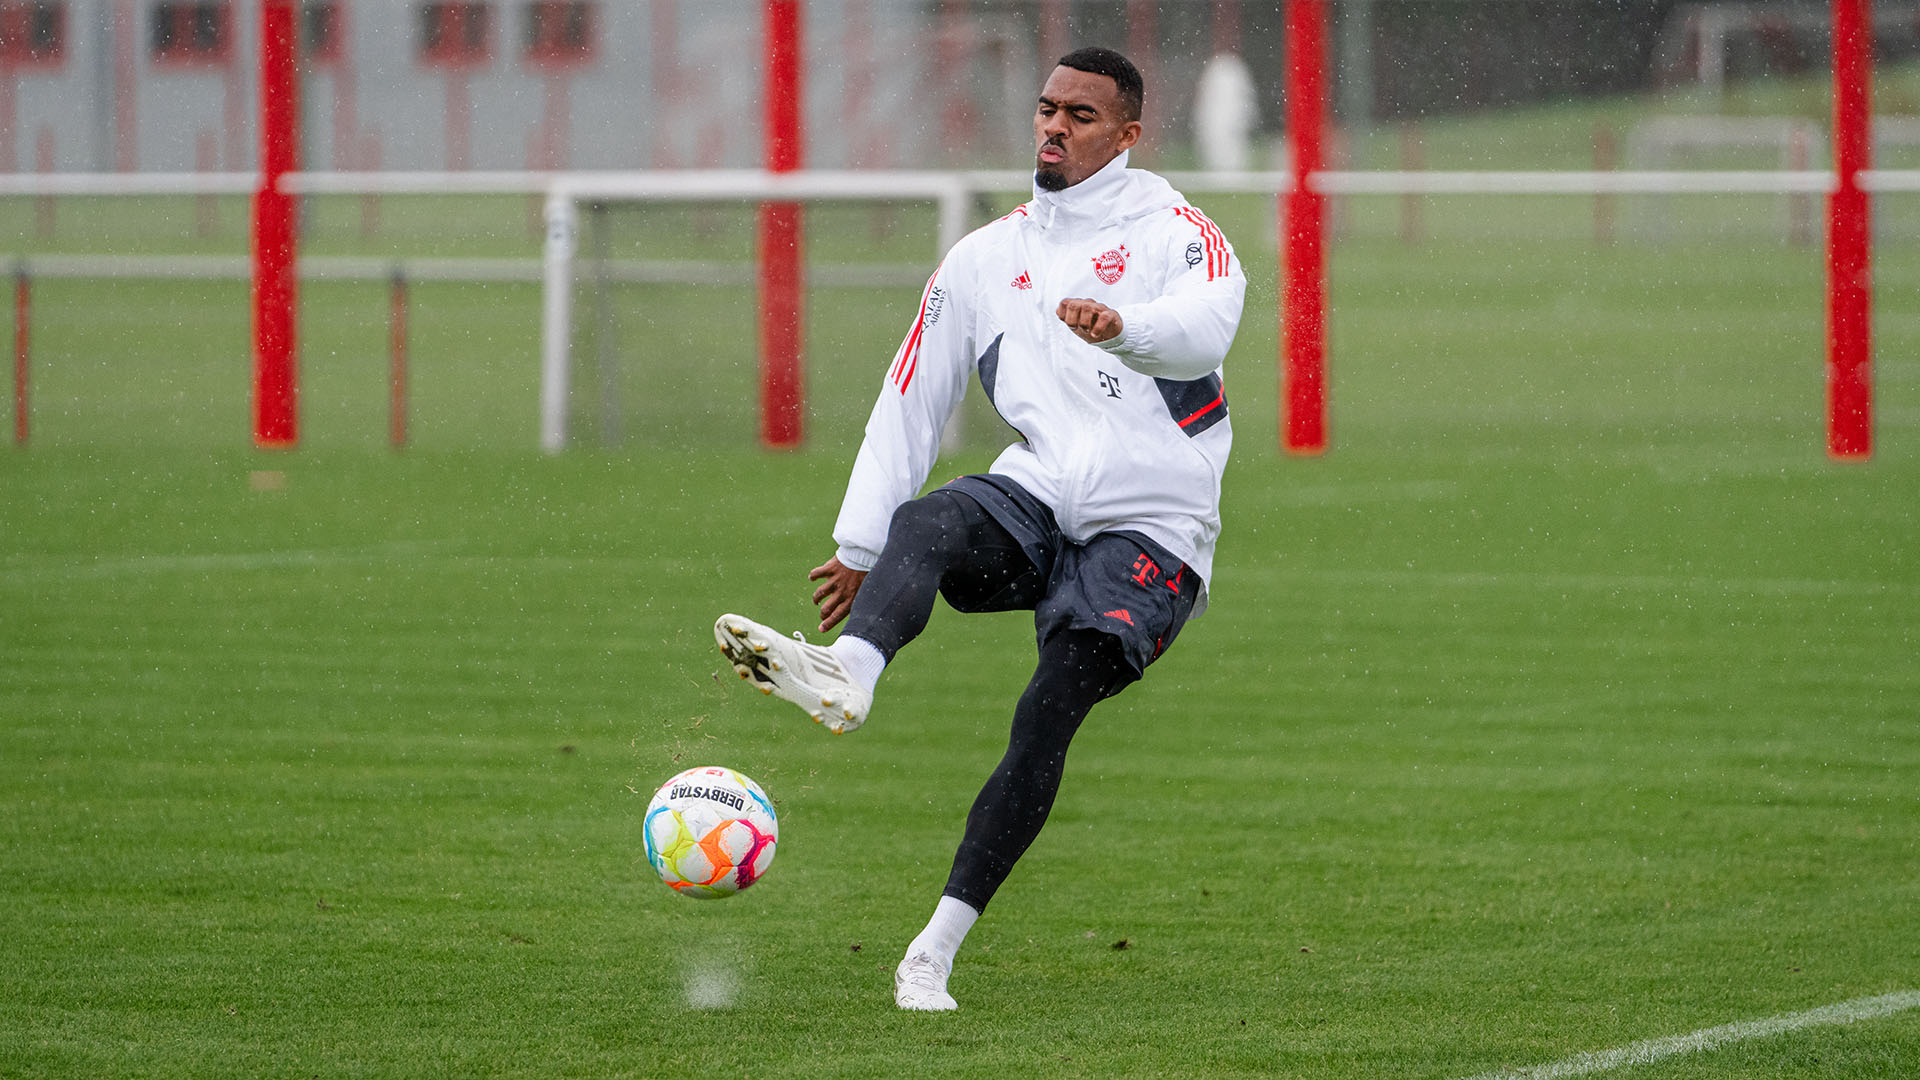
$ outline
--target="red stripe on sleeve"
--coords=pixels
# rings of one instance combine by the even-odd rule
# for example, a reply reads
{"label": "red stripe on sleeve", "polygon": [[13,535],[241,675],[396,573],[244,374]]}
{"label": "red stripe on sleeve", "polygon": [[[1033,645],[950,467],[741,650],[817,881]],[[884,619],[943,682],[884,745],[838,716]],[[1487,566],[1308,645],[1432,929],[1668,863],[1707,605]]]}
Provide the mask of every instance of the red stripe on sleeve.
{"label": "red stripe on sleeve", "polygon": [[1206,251],[1209,281],[1227,275],[1230,258],[1224,236],[1210,220],[1195,207],[1176,207],[1174,212],[1193,225],[1200,231]]}
{"label": "red stripe on sleeve", "polygon": [[901,352],[889,374],[889,378],[897,384],[904,394],[905,384],[902,380],[910,369],[910,362],[916,357],[922,330],[920,323],[916,322],[912,330],[904,341]]}
{"label": "red stripe on sleeve", "polygon": [[1224,276],[1227,271],[1226,261],[1227,257],[1224,237],[1215,225],[1196,209],[1193,213],[1207,235],[1209,244],[1214,256],[1214,276]]}
{"label": "red stripe on sleeve", "polygon": [[1217,259],[1219,277],[1228,274],[1229,252],[1224,236],[1214,223],[1196,210],[1195,212],[1207,231],[1213,243]]}
{"label": "red stripe on sleeve", "polygon": [[889,378],[897,384],[901,393],[905,393],[917,366],[917,357],[923,334],[928,305],[941,267],[937,267],[926,286],[913,327],[904,343],[900,354],[889,372]]}
{"label": "red stripe on sleeve", "polygon": [[916,341],[911,361],[903,373],[898,384],[901,394],[905,394],[917,369],[918,347],[918,342]]}

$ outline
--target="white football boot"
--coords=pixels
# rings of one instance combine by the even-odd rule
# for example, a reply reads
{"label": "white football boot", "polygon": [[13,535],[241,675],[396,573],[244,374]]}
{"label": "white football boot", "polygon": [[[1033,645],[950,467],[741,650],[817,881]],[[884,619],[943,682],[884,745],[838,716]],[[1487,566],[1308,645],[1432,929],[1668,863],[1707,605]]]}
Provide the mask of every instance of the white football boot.
{"label": "white football boot", "polygon": [[797,631],[790,640],[767,627],[737,614],[725,614],[715,624],[715,640],[741,678],[748,680],[764,693],[776,695],[801,707],[816,721],[837,735],[855,730],[863,724],[872,705],[872,694],[856,683],[828,647],[807,643]]}
{"label": "white football boot", "polygon": [[957,1002],[945,989],[951,970],[930,953],[911,953],[902,960],[894,975],[896,1005],[901,1009],[913,1011],[952,1011],[958,1009]]}

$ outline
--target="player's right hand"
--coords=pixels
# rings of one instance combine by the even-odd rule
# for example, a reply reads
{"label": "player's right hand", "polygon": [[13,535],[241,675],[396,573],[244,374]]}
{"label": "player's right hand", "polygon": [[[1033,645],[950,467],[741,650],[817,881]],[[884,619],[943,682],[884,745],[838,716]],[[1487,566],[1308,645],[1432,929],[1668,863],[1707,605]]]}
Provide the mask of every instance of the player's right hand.
{"label": "player's right hand", "polygon": [[1097,344],[1119,336],[1124,328],[1123,320],[1117,311],[1095,300],[1084,298],[1069,298],[1061,300],[1055,314],[1074,334],[1090,344]]}
{"label": "player's right hand", "polygon": [[823,582],[814,590],[813,599],[821,613],[820,632],[827,632],[846,618],[853,601],[868,572],[847,568],[836,556],[809,572],[809,580]]}

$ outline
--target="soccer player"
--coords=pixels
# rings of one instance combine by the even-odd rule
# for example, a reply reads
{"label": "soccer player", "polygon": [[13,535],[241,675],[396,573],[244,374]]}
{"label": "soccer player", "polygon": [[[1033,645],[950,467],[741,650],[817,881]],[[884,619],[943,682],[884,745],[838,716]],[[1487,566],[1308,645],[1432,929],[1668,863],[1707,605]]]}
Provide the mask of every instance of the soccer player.
{"label": "soccer player", "polygon": [[[715,638],[742,678],[799,706],[834,733],[851,731],[865,722],[882,668],[928,624],[936,592],[960,612],[1033,609],[1039,650],[1035,673],[1014,708],[1009,748],[971,808],[947,884],[927,927],[910,943],[895,975],[895,1000],[903,1010],[954,1010],[947,982],[962,939],[1043,825],[1058,790],[1069,741],[1094,705],[1136,681],[1203,607],[1219,525],[1219,483],[1232,441],[1220,370],[1242,313],[1245,282],[1237,257],[1217,227],[1159,176],[1127,167],[1127,151],[1140,139],[1143,84],[1135,65],[1114,51],[1087,47],[1059,59],[1039,95],[1033,122],[1036,151],[1033,199],[957,243],[929,280],[910,331],[885,375],[834,531],[836,554],[811,572],[822,633],[847,623],[831,646],[812,645],[731,613],[716,622]],[[1020,436],[983,475],[962,477],[917,499],[935,461],[944,426],[974,373],[992,404]]]}

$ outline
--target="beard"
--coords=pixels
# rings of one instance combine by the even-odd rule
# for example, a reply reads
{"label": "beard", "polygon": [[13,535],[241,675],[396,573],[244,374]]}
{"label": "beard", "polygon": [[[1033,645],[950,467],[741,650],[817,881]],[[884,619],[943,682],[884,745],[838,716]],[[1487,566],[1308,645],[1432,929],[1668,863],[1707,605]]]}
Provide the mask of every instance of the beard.
{"label": "beard", "polygon": [[[1038,159],[1039,150],[1036,150],[1035,184],[1044,191],[1057,192],[1070,185],[1064,170],[1066,162],[1064,158],[1058,162],[1049,163]],[[1051,146],[1065,154],[1064,145],[1050,140],[1041,149]]]}

